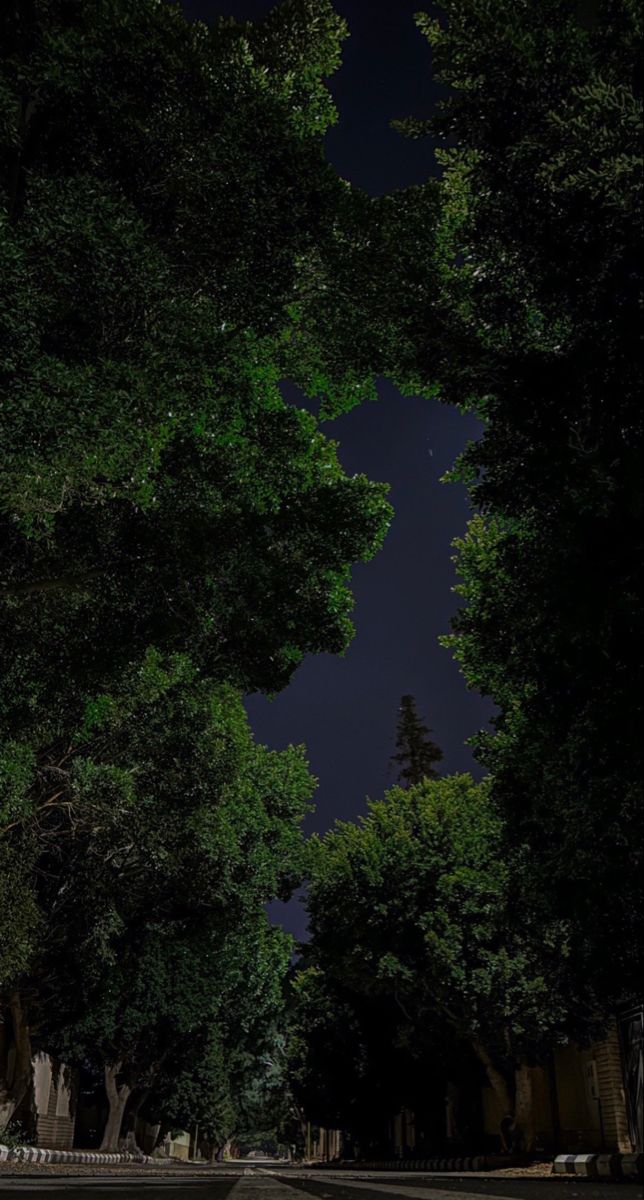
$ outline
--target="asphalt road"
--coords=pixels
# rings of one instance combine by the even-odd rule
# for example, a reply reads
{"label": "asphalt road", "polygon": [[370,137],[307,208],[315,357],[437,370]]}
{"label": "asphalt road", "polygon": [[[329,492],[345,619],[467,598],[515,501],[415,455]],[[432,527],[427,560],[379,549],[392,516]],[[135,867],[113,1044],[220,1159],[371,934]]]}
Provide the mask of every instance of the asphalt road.
{"label": "asphalt road", "polygon": [[144,1180],[139,1178],[128,1181],[119,1179],[64,1178],[20,1179],[11,1180],[0,1177],[0,1195],[21,1197],[25,1200],[43,1200],[47,1197],[56,1198],[69,1197],[73,1200],[144,1200],[156,1200],[157,1195],[165,1200],[226,1200],[236,1186],[237,1180],[214,1180],[177,1183],[175,1179],[165,1180],[161,1178]]}
{"label": "asphalt road", "polygon": [[602,1183],[573,1178],[551,1179],[546,1178],[518,1179],[486,1177],[425,1175],[414,1176],[386,1173],[306,1171],[295,1169],[241,1173],[222,1168],[221,1177],[209,1172],[207,1178],[178,1181],[176,1176],[170,1178],[135,1176],[126,1177],[0,1176],[0,1193],[32,1200],[67,1196],[75,1200],[157,1200],[243,1200],[388,1200],[479,1200],[482,1196],[490,1200],[636,1200],[642,1190],[637,1185]]}

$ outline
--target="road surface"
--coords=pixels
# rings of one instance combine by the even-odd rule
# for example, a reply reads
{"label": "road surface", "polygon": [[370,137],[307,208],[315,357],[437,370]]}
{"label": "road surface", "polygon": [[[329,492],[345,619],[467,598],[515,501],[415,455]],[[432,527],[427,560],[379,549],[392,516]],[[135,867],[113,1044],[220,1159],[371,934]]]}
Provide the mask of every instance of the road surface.
{"label": "road surface", "polygon": [[444,1175],[428,1173],[415,1175],[386,1172],[315,1171],[280,1167],[273,1170],[226,1167],[179,1181],[176,1174],[170,1177],[137,1175],[91,1176],[0,1175],[0,1194],[28,1200],[43,1200],[68,1197],[72,1200],[161,1200],[310,1200],[466,1200],[629,1200],[636,1200],[635,1185],[596,1182],[574,1178],[496,1178],[492,1176]]}

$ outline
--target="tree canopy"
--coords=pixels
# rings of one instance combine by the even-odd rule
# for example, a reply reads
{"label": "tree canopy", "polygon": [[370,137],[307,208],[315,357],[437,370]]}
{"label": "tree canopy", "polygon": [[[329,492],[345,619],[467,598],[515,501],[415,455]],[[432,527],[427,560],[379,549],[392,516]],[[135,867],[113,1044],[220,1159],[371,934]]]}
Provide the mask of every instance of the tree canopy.
{"label": "tree canopy", "polygon": [[[117,1140],[126,1103],[167,1124],[196,1115],[213,1147],[237,1127],[260,1126],[291,1062],[296,1091],[325,1121],[362,1120],[385,1103],[410,1103],[415,1062],[425,1053],[477,1059],[508,1108],[527,1120],[527,1070],[558,1038],[594,1036],[615,1004],[634,996],[641,970],[640,681],[631,664],[642,607],[636,560],[641,543],[641,11],[632,0],[444,0],[439,14],[417,16],[446,96],[433,119],[398,122],[404,134],[437,138],[441,179],[375,200],[339,179],[324,158],[323,133],[337,117],[324,80],[339,64],[345,26],[327,0],[287,0],[260,22],[191,23],[161,0],[31,0],[0,12],[0,884],[1,1006],[12,1014],[20,1087],[29,1082],[29,1020],[39,1046],[104,1072],[111,1109],[105,1145]],[[290,941],[268,925],[263,906],[273,896],[287,897],[306,872],[299,829],[313,789],[301,750],[273,754],[252,742],[240,701],[243,692],[280,690],[307,653],[344,651],[351,635],[349,568],[377,552],[391,516],[383,485],[345,474],[316,417],[284,401],[278,384],[288,378],[332,416],[373,394],[375,374],[479,414],[484,429],[450,474],[468,485],[476,515],[456,546],[462,606],[446,639],[470,685],[495,700],[494,728],[475,739],[488,779],[436,778],[441,752],[404,696],[396,755],[402,781],[356,825],[341,824],[309,850],[311,944],[293,988],[296,1036],[290,1051],[280,1036]],[[19,1100],[4,1077],[8,1040],[0,1053],[0,1122]]]}
{"label": "tree canopy", "polygon": [[44,3],[3,13],[2,106],[4,208],[1,239],[6,285],[3,291],[2,639],[15,650],[4,670],[4,720],[15,729],[52,709],[45,697],[64,686],[75,705],[81,689],[101,688],[150,644],[189,653],[208,672],[246,689],[282,687],[305,652],[343,649],[350,632],[347,575],[350,562],[375,552],[389,514],[381,487],[342,473],[333,448],[307,413],[284,404],[277,383],[307,352],[298,353],[298,293],[326,286],[316,272],[316,240],[331,239],[343,186],[323,159],[321,133],[334,112],[321,78],[337,64],[343,25],[328,6],[292,0],[260,26],[188,23],[173,8],[148,0],[135,8],[121,0],[100,7],[78,0],[74,4]]}
{"label": "tree canopy", "polygon": [[199,1045],[207,1062],[227,1044],[231,1059],[279,1011],[282,983],[290,955],[290,939],[269,927],[262,906],[275,895],[287,895],[302,874],[300,826],[314,786],[300,751],[275,753],[253,744],[242,705],[233,688],[200,679],[188,659],[163,660],[150,651],[143,666],[130,677],[121,696],[103,696],[90,703],[66,764],[55,772],[61,796],[55,805],[48,798],[37,811],[39,854],[34,894],[41,914],[40,946],[30,965],[37,992],[30,1004],[39,1044],[71,1065],[90,1062],[110,1070],[127,1097],[135,1088],[153,1089],[167,1062],[189,1061]]}
{"label": "tree canopy", "polygon": [[[484,435],[468,446],[450,477],[467,482],[477,516],[456,546],[462,604],[446,643],[454,650],[469,686],[494,699],[496,729],[477,738],[479,759],[494,777],[494,795],[506,819],[508,850],[525,863],[520,904],[569,921],[573,956],[599,1013],[635,993],[642,962],[633,952],[642,911],[642,839],[637,833],[641,772],[641,685],[632,657],[643,605],[636,564],[641,543],[641,300],[642,294],[641,11],[631,0],[532,4],[498,0],[446,0],[438,15],[417,18],[431,45],[433,74],[449,89],[433,120],[401,122],[406,134],[438,138],[442,196],[439,226],[427,231],[426,242],[434,246],[460,352],[438,360],[431,327],[417,331],[415,365],[424,387],[481,416]],[[404,377],[410,349],[407,339],[393,371]],[[428,306],[435,291],[436,275],[427,271],[424,286]]]}
{"label": "tree canopy", "polygon": [[[228,1126],[232,1089],[261,1059],[259,1022],[276,1023],[291,942],[267,926],[263,905],[275,894],[286,898],[301,876],[300,825],[312,787],[300,752],[275,756],[252,744],[240,704],[240,692],[283,688],[305,653],[342,652],[351,636],[349,566],[378,550],[390,516],[384,486],[345,474],[313,415],[284,402],[278,386],[284,377],[341,405],[370,389],[370,378],[303,320],[303,307],[329,286],[323,268],[351,213],[346,187],[324,160],[322,135],[336,114],[324,81],[339,63],[344,24],[326,1],[288,0],[258,25],[221,20],[209,28],[156,1],[35,0],[0,14],[0,389],[0,649],[0,859],[13,865],[2,878],[3,999],[14,988],[40,1047],[105,1069],[112,1111],[105,1142],[118,1138],[123,1105],[135,1088],[161,1095],[172,1065],[182,1076],[172,1111],[176,1119],[191,1095],[214,1139]],[[3,1117],[15,1102],[2,1081]],[[204,1094],[217,1077],[210,1111]]]}
{"label": "tree canopy", "polygon": [[[572,986],[567,967],[570,950],[562,923],[541,924],[528,910],[514,911],[517,880],[504,852],[504,824],[490,796],[490,783],[475,784],[469,775],[459,775],[390,790],[383,801],[369,803],[367,815],[356,825],[343,822],[312,846],[308,906],[311,934],[310,961],[333,991],[359,1013],[366,1001],[383,1003],[395,1044],[426,1065],[454,1072],[466,1050],[484,1068],[507,1113],[515,1110],[528,1138],[529,1109],[523,1095],[527,1064],[537,1062],[557,1040],[564,1040]],[[399,1076],[399,1087],[411,1086]]]}

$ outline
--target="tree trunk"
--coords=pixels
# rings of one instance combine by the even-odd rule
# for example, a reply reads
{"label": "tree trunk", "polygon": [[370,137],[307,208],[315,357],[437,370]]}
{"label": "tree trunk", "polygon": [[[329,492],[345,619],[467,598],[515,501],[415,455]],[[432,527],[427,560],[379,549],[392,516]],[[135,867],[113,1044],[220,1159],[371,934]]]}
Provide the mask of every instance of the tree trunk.
{"label": "tree trunk", "polygon": [[10,1022],[9,1026],[5,1025],[0,1040],[0,1130],[4,1129],[22,1101],[31,1085],[33,1077],[31,1037],[20,995],[17,991],[10,995],[8,1007]]}
{"label": "tree trunk", "polygon": [[165,1141],[166,1135],[170,1132],[171,1126],[162,1121],[158,1124],[154,1148],[156,1150],[161,1147]]}
{"label": "tree trunk", "polygon": [[485,1068],[490,1084],[498,1099],[504,1115],[514,1115],[514,1105],[506,1077],[495,1065],[486,1047],[477,1041],[473,1041],[472,1046],[477,1057]]}
{"label": "tree trunk", "polygon": [[528,1152],[534,1148],[535,1138],[532,1077],[531,1068],[523,1064],[515,1069],[515,1108],[514,1112],[516,1125],[520,1136],[521,1149]]}
{"label": "tree trunk", "polygon": [[128,1108],[126,1115],[126,1150],[142,1155],[145,1153],[138,1143],[136,1129],[139,1111],[145,1102],[150,1092],[150,1088],[145,1088],[140,1090]]}
{"label": "tree trunk", "polygon": [[104,1152],[118,1151],[118,1141],[126,1105],[132,1088],[125,1083],[117,1086],[117,1076],[121,1067],[120,1063],[113,1066],[105,1065],[104,1071],[106,1092],[109,1106],[108,1116],[100,1149]]}
{"label": "tree trunk", "polygon": [[531,1068],[523,1064],[516,1067],[514,1073],[514,1097],[505,1075],[497,1068],[485,1046],[477,1042],[472,1042],[473,1048],[479,1060],[485,1067],[489,1081],[498,1099],[504,1115],[500,1135],[503,1150],[508,1151],[518,1148],[528,1152],[534,1148],[535,1137],[532,1078]]}

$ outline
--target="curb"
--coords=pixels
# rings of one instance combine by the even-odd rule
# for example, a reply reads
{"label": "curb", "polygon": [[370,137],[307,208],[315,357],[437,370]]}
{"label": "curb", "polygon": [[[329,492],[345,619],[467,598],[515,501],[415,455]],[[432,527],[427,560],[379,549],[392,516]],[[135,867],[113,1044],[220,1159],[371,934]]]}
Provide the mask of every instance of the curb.
{"label": "curb", "polygon": [[553,1174],[574,1175],[590,1178],[639,1181],[644,1177],[644,1155],[640,1154],[609,1153],[596,1154],[557,1155],[553,1163]]}
{"label": "curb", "polygon": [[[558,1155],[552,1165],[552,1173],[558,1175],[573,1175],[589,1178],[640,1181],[644,1176],[644,1154],[599,1153]],[[349,1164],[341,1163],[333,1164],[339,1168],[349,1166],[356,1170],[414,1172],[424,1171],[441,1172],[479,1172],[515,1165],[509,1157],[500,1163],[497,1156],[482,1156],[455,1158],[401,1159],[370,1161],[353,1161]]]}
{"label": "curb", "polygon": [[134,1163],[143,1164],[155,1161],[151,1156],[129,1152],[107,1153],[70,1151],[24,1146],[12,1148],[0,1144],[0,1162],[61,1163],[79,1164],[110,1165],[122,1163]]}
{"label": "curb", "polygon": [[351,1169],[364,1170],[428,1171],[464,1172],[469,1171],[482,1171],[486,1169],[487,1161],[483,1155],[478,1157],[417,1159],[402,1159],[370,1161],[353,1161],[349,1164],[341,1163],[336,1164],[341,1168],[350,1165]]}

